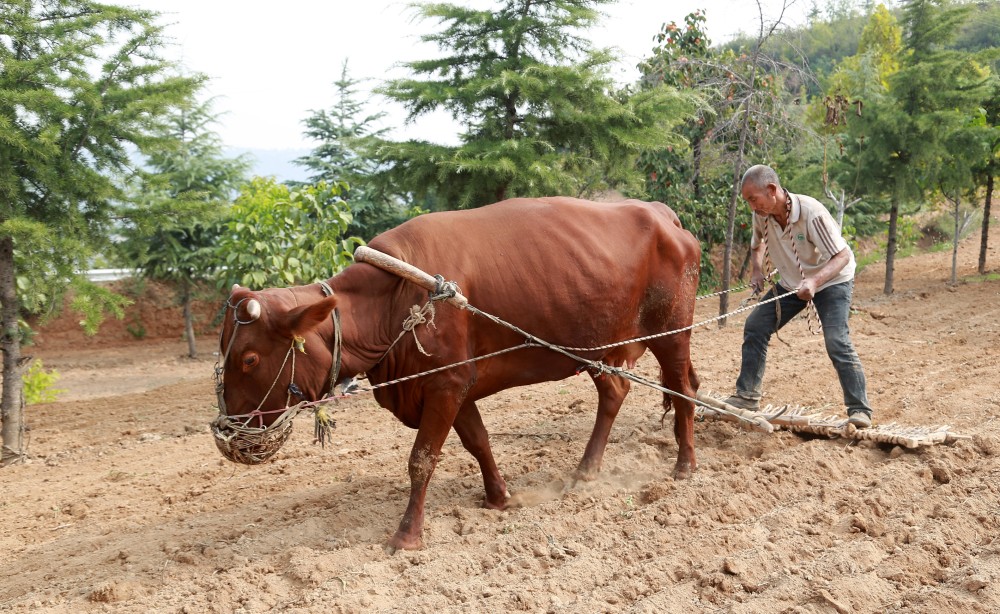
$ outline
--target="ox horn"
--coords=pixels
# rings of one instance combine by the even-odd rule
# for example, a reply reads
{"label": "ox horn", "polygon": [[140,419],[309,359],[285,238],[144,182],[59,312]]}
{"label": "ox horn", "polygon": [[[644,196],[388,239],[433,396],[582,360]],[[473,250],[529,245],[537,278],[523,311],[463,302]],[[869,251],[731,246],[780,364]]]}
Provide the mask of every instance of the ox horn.
{"label": "ox horn", "polygon": [[250,321],[255,321],[260,318],[261,312],[261,307],[259,302],[255,299],[250,299],[247,304],[247,312]]}

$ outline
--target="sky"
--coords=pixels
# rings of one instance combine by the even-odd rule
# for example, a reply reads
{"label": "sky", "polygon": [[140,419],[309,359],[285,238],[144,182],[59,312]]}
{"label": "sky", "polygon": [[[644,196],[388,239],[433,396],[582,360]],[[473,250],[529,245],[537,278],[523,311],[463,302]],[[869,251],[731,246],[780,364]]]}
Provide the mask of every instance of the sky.
{"label": "sky", "polygon": [[[215,128],[228,148],[252,150],[309,150],[316,144],[303,137],[303,121],[315,110],[332,107],[343,60],[347,59],[350,78],[367,80],[359,89],[370,89],[390,78],[408,76],[398,63],[436,56],[437,49],[419,41],[420,35],[435,32],[436,22],[414,20],[409,3],[392,0],[245,0],[239,3],[219,0],[120,0],[116,3],[157,11],[171,43],[165,55],[180,62],[188,71],[205,73],[210,79],[206,91],[221,119]],[[659,0],[623,0],[601,8],[606,15],[588,35],[596,47],[613,47],[620,58],[611,75],[622,84],[639,78],[635,65],[653,49],[653,38],[663,24],[674,21],[682,25],[685,15],[698,9],[707,11],[707,34],[714,45],[726,41],[741,31],[755,32],[760,25],[758,3],[746,0],[694,0],[690,3]],[[369,100],[371,112],[386,111],[382,127],[389,127],[392,139],[417,138],[453,143],[454,126],[445,115],[423,117],[411,126],[403,126],[404,109],[376,96]],[[789,4],[784,22],[794,26],[803,24],[811,0],[783,0]],[[782,0],[759,0],[766,21],[773,21],[781,14]],[[485,0],[464,0],[466,6],[492,6]]]}

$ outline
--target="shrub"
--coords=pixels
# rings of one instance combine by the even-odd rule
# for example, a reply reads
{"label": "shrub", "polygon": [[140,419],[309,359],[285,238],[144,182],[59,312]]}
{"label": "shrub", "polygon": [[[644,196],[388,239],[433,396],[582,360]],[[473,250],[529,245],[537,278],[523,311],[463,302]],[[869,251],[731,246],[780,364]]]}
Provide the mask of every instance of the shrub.
{"label": "shrub", "polygon": [[24,384],[23,393],[27,405],[56,401],[57,396],[65,390],[53,388],[59,377],[58,371],[44,369],[41,359],[36,359],[31,364],[22,377]]}

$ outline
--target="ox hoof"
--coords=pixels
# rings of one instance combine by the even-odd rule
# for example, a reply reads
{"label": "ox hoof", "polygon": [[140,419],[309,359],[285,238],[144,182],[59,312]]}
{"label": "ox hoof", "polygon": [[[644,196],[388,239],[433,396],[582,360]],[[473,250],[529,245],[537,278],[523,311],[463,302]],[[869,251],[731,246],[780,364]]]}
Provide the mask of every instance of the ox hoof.
{"label": "ox hoof", "polygon": [[418,550],[423,547],[421,536],[414,536],[397,532],[390,539],[386,546],[386,550],[388,554],[394,554],[400,550]]}
{"label": "ox hoof", "polygon": [[689,479],[697,468],[696,464],[684,463],[677,463],[673,472],[673,479],[678,480]]}
{"label": "ox hoof", "polygon": [[511,498],[511,495],[505,491],[502,499],[498,501],[492,501],[487,498],[483,500],[482,506],[484,509],[499,510],[504,510],[508,508],[508,503]]}

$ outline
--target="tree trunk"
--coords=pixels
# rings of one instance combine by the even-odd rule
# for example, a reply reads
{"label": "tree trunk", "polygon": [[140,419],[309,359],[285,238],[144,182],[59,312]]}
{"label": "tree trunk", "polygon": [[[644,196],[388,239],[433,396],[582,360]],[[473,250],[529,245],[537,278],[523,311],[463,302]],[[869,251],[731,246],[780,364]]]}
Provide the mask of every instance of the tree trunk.
{"label": "tree trunk", "polygon": [[692,145],[692,178],[693,198],[698,201],[701,197],[701,180],[700,175],[703,139],[699,137],[693,140]]}
{"label": "tree trunk", "polygon": [[739,271],[737,277],[738,280],[743,281],[744,277],[747,273],[749,268],[750,263],[750,259],[752,250],[748,243],[746,252]]}
{"label": "tree trunk", "polygon": [[[734,182],[727,214],[727,224],[722,273],[722,288],[723,294],[720,295],[719,315],[724,315],[728,313],[728,291],[730,287],[735,228],[735,220],[739,186],[741,165],[742,161],[739,161],[734,169]],[[721,318],[718,325],[720,328],[725,326],[727,318]]]}
{"label": "tree trunk", "polygon": [[192,293],[189,287],[182,288],[183,313],[185,328],[185,335],[188,345],[188,356],[193,359],[197,357],[197,352],[193,322],[192,303]]}
{"label": "tree trunk", "polygon": [[893,291],[894,259],[897,246],[897,231],[899,211],[899,204],[898,199],[894,197],[891,202],[889,226],[887,237],[886,265],[884,291],[884,294],[891,295]]}
{"label": "tree trunk", "polygon": [[987,178],[986,189],[986,193],[983,216],[982,227],[981,241],[978,265],[978,273],[983,276],[986,272],[986,260],[988,244],[988,236],[991,211],[991,202],[994,183],[994,177],[991,173]]}
{"label": "tree trunk", "polygon": [[21,336],[19,326],[19,301],[17,295],[13,248],[13,238],[0,236],[0,331],[0,348],[3,354],[2,387],[2,397],[0,397],[0,443],[0,466],[5,466],[22,461],[25,457],[24,440],[24,408],[21,351]]}
{"label": "tree trunk", "polygon": [[[734,175],[730,201],[728,208],[722,278],[722,293],[720,297],[719,315],[725,315],[728,311],[728,291],[730,287],[731,272],[732,266],[731,260],[735,235],[735,227],[736,209],[739,199],[747,137],[750,129],[749,122],[750,110],[748,101],[746,107],[741,127],[736,161],[734,167]],[[726,324],[726,318],[720,318],[718,326],[722,329]]]}
{"label": "tree trunk", "polygon": [[960,196],[956,195],[954,202],[954,222],[953,245],[952,256],[951,277],[950,281],[951,285],[957,285],[957,259],[959,242],[961,229],[960,226]]}

